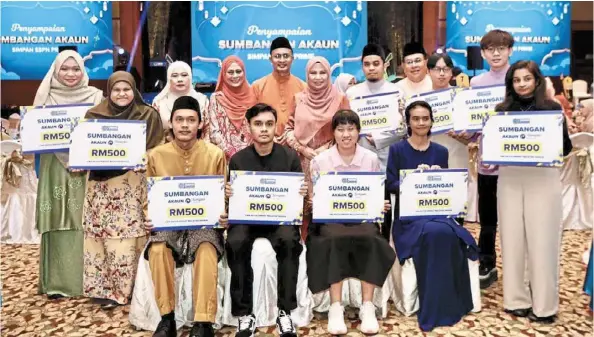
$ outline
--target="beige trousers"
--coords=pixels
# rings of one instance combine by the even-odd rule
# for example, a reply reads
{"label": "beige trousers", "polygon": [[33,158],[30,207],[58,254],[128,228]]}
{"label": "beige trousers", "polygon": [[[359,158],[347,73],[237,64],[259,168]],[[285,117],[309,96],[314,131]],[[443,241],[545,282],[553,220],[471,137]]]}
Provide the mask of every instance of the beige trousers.
{"label": "beige trousers", "polygon": [[[193,289],[192,289],[194,313],[194,322],[206,322],[215,323],[217,308],[217,295],[218,261],[217,252],[214,246],[208,242],[204,242],[198,247],[195,260],[193,264]],[[151,244],[149,251],[149,264],[155,289],[155,295],[160,314],[165,315],[175,310],[175,263],[172,252],[163,242],[156,242]]]}
{"label": "beige trousers", "polygon": [[500,230],[503,273],[503,296],[504,308],[511,310],[532,308],[535,315],[541,317],[551,316],[557,313],[559,300],[559,267],[562,232],[562,209],[560,171],[555,168],[513,167],[501,167],[499,172],[498,191],[498,211]]}

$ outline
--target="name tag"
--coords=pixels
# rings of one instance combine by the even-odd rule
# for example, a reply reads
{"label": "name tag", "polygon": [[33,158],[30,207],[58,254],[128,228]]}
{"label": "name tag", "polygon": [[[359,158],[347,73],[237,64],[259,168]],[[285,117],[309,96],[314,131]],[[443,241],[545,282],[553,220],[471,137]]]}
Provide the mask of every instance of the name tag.
{"label": "name tag", "polygon": [[72,123],[69,167],[75,169],[107,170],[144,168],[146,161],[146,122],[133,120],[108,120],[88,119]]}
{"label": "name tag", "polygon": [[496,114],[485,119],[483,130],[482,145],[482,164],[516,166],[535,166],[560,167],[563,163],[563,121],[564,117],[561,111],[539,111],[537,112],[508,112]]}
{"label": "name tag", "polygon": [[42,153],[67,152],[70,146],[71,128],[72,122],[76,122],[83,118],[88,110],[94,106],[91,104],[81,104],[77,105],[59,105],[51,106],[21,107],[21,120],[20,129],[23,154]]}
{"label": "name tag", "polygon": [[399,214],[400,220],[410,220],[434,218],[449,218],[463,217],[466,215],[468,191],[467,187],[468,173],[467,169],[446,169],[442,170],[400,170],[400,179]]}
{"label": "name tag", "polygon": [[182,176],[178,177],[148,177],[148,213],[155,230],[178,230],[212,228],[219,227],[219,217],[225,211],[224,176]]}
{"label": "name tag", "polygon": [[313,189],[313,223],[351,223],[382,222],[384,218],[383,214],[385,194],[385,174],[378,172],[319,172],[312,177]]}
{"label": "name tag", "polygon": [[230,181],[233,191],[233,195],[229,201],[229,224],[258,225],[301,225],[303,216],[303,197],[298,193],[304,181],[304,173],[289,172],[265,172],[243,171],[230,171]]}

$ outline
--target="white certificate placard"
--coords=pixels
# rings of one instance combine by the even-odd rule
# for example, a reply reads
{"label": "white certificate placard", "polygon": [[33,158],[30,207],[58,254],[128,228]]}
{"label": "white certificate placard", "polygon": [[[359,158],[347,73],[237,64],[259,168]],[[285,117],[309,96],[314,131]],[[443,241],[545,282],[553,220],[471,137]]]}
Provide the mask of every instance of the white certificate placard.
{"label": "white certificate placard", "polygon": [[505,96],[505,86],[501,85],[489,86],[465,88],[459,90],[454,98],[453,108],[454,120],[454,130],[457,132],[465,131],[472,132],[480,131],[482,129],[484,117],[489,114],[493,114],[495,110],[495,106],[503,101]]}
{"label": "white certificate placard", "polygon": [[467,185],[468,179],[468,173],[467,169],[442,169],[440,170],[400,170],[399,218],[402,220],[411,220],[433,218],[449,218],[463,217],[466,215],[467,205],[468,189]]}
{"label": "white certificate placard", "polygon": [[70,146],[71,124],[83,118],[88,110],[94,105],[91,104],[78,104],[74,105],[35,106],[25,106],[21,107],[21,117],[20,130],[23,154],[42,153],[67,152]]}
{"label": "white certificate placard", "polygon": [[296,172],[265,172],[243,171],[230,171],[230,182],[234,193],[229,200],[229,224],[258,225],[301,225],[303,216],[303,197],[298,193],[304,182],[304,174]]}
{"label": "white certificate placard", "polygon": [[148,177],[148,215],[153,225],[155,230],[182,230],[189,229],[193,230],[207,228],[215,228],[220,226],[219,219],[225,210],[225,199],[224,188],[225,180],[224,176],[180,176],[178,177]]}
{"label": "white certificate placard", "polygon": [[385,131],[396,133],[402,132],[404,128],[399,110],[399,100],[401,95],[399,91],[385,93],[355,97],[349,101],[351,109],[357,113],[360,119],[361,125],[360,135],[364,135],[373,133],[376,134]]}
{"label": "white certificate placard", "polygon": [[380,172],[319,172],[312,177],[313,191],[313,223],[355,223],[382,222],[384,218],[385,180],[385,174]]}
{"label": "white certificate placard", "polygon": [[564,117],[561,111],[535,111],[533,112],[507,112],[489,116],[485,120],[481,145],[483,164],[514,166],[547,166],[560,167],[563,163],[563,125]]}
{"label": "white certificate placard", "polygon": [[426,101],[432,108],[434,122],[431,129],[431,134],[434,135],[445,133],[453,129],[454,125],[453,112],[453,101],[456,94],[456,88],[447,88],[449,89],[444,89],[420,94],[412,96],[406,100],[406,107],[415,101]]}
{"label": "white certificate placard", "polygon": [[146,121],[128,120],[114,120],[82,119],[77,123],[73,123],[73,130],[71,136],[69,167],[73,169],[108,170],[144,168],[146,163]]}

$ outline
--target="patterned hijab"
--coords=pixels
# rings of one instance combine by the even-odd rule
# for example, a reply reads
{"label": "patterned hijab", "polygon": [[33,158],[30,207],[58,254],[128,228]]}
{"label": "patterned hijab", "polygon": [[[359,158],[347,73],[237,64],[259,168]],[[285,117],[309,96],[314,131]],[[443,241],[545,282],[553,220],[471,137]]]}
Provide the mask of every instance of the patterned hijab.
{"label": "patterned hijab", "polygon": [[[256,104],[256,97],[246,78],[245,66],[242,60],[236,56],[228,56],[223,62],[218,78],[217,85],[215,89],[216,99],[219,104],[223,107],[231,123],[239,130],[245,119],[246,110]],[[238,87],[234,87],[229,84],[226,76],[225,75],[229,68],[235,62],[242,70],[244,74],[244,78],[242,84]]]}
{"label": "patterned hijab", "polygon": [[[146,149],[149,150],[161,143],[163,136],[163,127],[159,113],[152,107],[145,103],[137,89],[134,79],[131,74],[123,71],[116,71],[108,78],[108,84],[107,99],[89,110],[85,116],[86,119],[108,119],[143,120],[147,122],[147,130]],[[134,98],[131,103],[123,107],[117,105],[111,98],[111,91],[117,82],[125,82],[130,85],[134,94]]]}

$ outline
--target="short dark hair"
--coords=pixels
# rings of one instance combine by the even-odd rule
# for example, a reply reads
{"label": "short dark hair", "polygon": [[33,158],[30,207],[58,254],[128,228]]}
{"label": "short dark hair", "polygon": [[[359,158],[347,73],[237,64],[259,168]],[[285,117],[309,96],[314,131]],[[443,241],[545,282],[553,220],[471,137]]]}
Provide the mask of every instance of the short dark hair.
{"label": "short dark hair", "polygon": [[277,113],[275,109],[271,106],[267,104],[263,103],[257,103],[257,104],[248,109],[245,116],[249,124],[250,120],[259,114],[265,112],[271,112],[274,117],[276,123],[277,119]]}
{"label": "short dark hair", "polygon": [[[405,112],[405,116],[407,127],[407,133],[410,137],[412,134],[412,130],[409,125],[410,125],[410,120],[411,116],[410,114],[412,109],[419,107],[426,108],[429,112],[431,121],[434,122],[433,111],[433,110],[430,104],[425,101],[415,101],[406,107]],[[429,137],[431,134],[431,130],[429,130],[428,135]]]}
{"label": "short dark hair", "polygon": [[494,29],[485,34],[482,38],[480,42],[480,46],[482,50],[488,49],[490,47],[495,47],[504,46],[508,48],[512,48],[514,44],[514,40],[512,35],[508,32],[498,29]]}
{"label": "short dark hair", "polygon": [[442,53],[434,53],[428,58],[427,65],[428,69],[432,69],[436,67],[436,65],[439,61],[439,60],[443,59],[447,67],[452,68],[454,68],[454,64],[451,58],[448,54]]}
{"label": "short dark hair", "polygon": [[361,129],[360,119],[357,113],[351,110],[347,109],[343,109],[336,112],[332,119],[332,128],[333,132],[339,125],[355,125],[358,131],[362,130]]}

